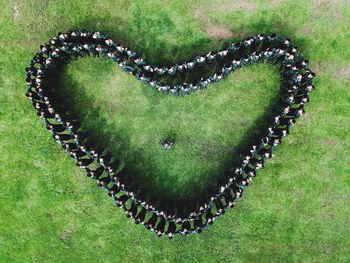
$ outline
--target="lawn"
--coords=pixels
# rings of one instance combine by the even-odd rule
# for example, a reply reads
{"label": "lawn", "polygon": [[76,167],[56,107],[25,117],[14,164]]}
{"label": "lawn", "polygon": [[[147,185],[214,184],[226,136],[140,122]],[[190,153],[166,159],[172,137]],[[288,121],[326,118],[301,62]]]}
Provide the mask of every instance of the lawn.
{"label": "lawn", "polygon": [[[347,0],[293,1],[264,0],[236,1],[88,1],[0,0],[0,150],[2,154],[0,169],[0,262],[274,262],[350,262],[350,142],[349,138],[350,122],[350,4]],[[172,240],[160,238],[130,220],[93,181],[88,179],[65,152],[52,139],[25,96],[25,68],[41,44],[58,33],[77,28],[101,31],[135,51],[155,65],[173,64],[213,50],[218,50],[246,37],[262,33],[277,33],[291,38],[316,73],[315,84],[306,112],[293,127],[291,133],[276,150],[273,157],[245,191],[244,197],[211,227],[200,235],[177,236]],[[91,57],[74,61],[62,70],[59,82],[61,100],[72,106],[71,110],[82,119],[84,128],[95,132],[99,142],[122,160],[124,168],[131,172],[132,187],[153,199],[162,196],[162,205],[177,203],[189,205],[206,197],[231,163],[238,160],[240,152],[255,129],[263,124],[269,108],[278,96],[279,78],[278,67],[269,65],[255,65],[235,71],[227,79],[189,96],[176,97],[159,93],[120,70],[118,66],[104,59]],[[173,137],[176,143],[168,152],[162,148],[161,142],[165,137]]]}

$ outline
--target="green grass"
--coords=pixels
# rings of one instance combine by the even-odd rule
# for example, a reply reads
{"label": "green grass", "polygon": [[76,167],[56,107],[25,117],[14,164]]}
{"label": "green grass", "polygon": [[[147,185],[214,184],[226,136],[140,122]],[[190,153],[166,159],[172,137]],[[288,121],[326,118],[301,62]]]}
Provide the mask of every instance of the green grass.
{"label": "green grass", "polygon": [[[334,1],[236,1],[117,1],[10,1],[0,0],[0,151],[2,155],[0,166],[0,262],[228,262],[350,262],[349,220],[350,188],[350,148],[349,144],[350,116],[350,31],[350,5],[346,0]],[[59,32],[75,28],[85,28],[106,33],[139,53],[154,64],[167,64],[191,58],[201,53],[216,49],[250,35],[275,32],[290,37],[299,47],[303,55],[310,60],[312,69],[317,73],[316,88],[306,109],[307,114],[302,116],[266,166],[255,179],[235,208],[231,210],[204,233],[187,237],[177,237],[173,240],[159,239],[153,234],[130,221],[92,181],[85,178],[83,173],[51,138],[25,96],[24,69],[40,44]],[[231,152],[243,142],[247,133],[260,124],[260,119],[277,94],[279,78],[277,69],[267,65],[252,66],[233,73],[225,81],[209,86],[207,90],[182,98],[177,98],[156,93],[106,60],[89,58],[73,62],[62,74],[62,96],[72,93],[68,100],[75,103],[73,109],[85,120],[84,124],[102,134],[111,151],[120,154],[126,165],[133,162],[134,169],[148,168],[135,182],[152,188],[151,193],[166,195],[171,201],[175,198],[189,200],[205,194],[208,185],[215,185],[215,181],[225,168]],[[159,141],[170,134],[176,134],[176,145],[168,153],[160,148]],[[230,37],[222,40],[215,38],[226,32]],[[216,37],[211,36],[213,29],[217,30]],[[91,105],[79,111],[79,106]]]}

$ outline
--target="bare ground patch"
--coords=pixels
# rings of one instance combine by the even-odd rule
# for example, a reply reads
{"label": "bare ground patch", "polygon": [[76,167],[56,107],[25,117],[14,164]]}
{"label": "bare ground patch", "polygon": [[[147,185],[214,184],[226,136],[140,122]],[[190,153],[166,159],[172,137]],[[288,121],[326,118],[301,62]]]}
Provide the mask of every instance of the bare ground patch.
{"label": "bare ground patch", "polygon": [[301,126],[303,126],[311,120],[312,120],[312,116],[308,113],[304,113],[306,114],[303,114],[300,118],[298,122],[299,122]]}
{"label": "bare ground patch", "polygon": [[270,8],[272,8],[279,5],[281,2],[281,0],[271,0],[269,4],[267,6]]}
{"label": "bare ground patch", "polygon": [[309,2],[312,11],[309,18],[309,22],[302,28],[301,27],[300,31],[306,34],[310,34],[314,33],[315,27],[314,29],[314,24],[318,21],[320,17],[333,21],[328,26],[332,31],[336,23],[342,23],[345,18],[342,13],[343,8],[345,5],[350,6],[350,0],[312,0]]}
{"label": "bare ground patch", "polygon": [[206,26],[205,31],[208,35],[220,40],[233,37],[233,33],[230,30],[226,25],[223,25],[214,23],[210,23]]}
{"label": "bare ground patch", "polygon": [[342,13],[341,15],[342,5],[345,4],[349,4],[349,0],[312,0],[311,3],[314,7],[314,11],[320,15],[321,14],[329,16],[334,19],[338,20],[343,18]]}
{"label": "bare ground patch", "polygon": [[223,12],[241,11],[251,12],[255,11],[257,7],[256,4],[251,1],[241,0],[237,0],[239,1],[227,1],[217,6],[217,10],[215,10],[219,12]]}
{"label": "bare ground patch", "polygon": [[312,69],[317,75],[321,73],[322,72],[326,72],[329,68],[328,64],[325,62],[318,60],[314,62],[311,66]]}
{"label": "bare ground patch", "polygon": [[337,146],[338,142],[337,140],[333,139],[327,139],[326,138],[325,143],[327,146],[333,146],[331,147]]}
{"label": "bare ground patch", "polygon": [[[242,11],[249,13],[253,13],[258,9],[258,5],[254,1],[248,0],[235,0],[237,1],[228,0],[216,5],[213,4],[208,6],[204,6],[197,9],[194,13],[194,18],[199,19],[203,19],[203,16],[207,15],[209,13],[213,13],[215,14],[220,13],[224,13]],[[271,8],[275,7],[281,3],[281,0],[272,0],[267,4],[265,5],[266,7]]]}
{"label": "bare ground patch", "polygon": [[13,21],[17,21],[17,20],[19,16],[19,4],[20,4],[18,0],[17,1],[16,0],[12,9],[12,15]]}
{"label": "bare ground patch", "polygon": [[333,76],[337,79],[341,79],[342,80],[350,78],[350,66],[346,66],[346,67],[341,68],[337,71],[335,72],[335,76]]}
{"label": "bare ground patch", "polygon": [[60,234],[59,236],[60,240],[64,241],[65,240],[73,236],[76,231],[76,225],[75,225],[71,223],[72,224],[68,224]]}
{"label": "bare ground patch", "polygon": [[330,64],[326,62],[322,61],[316,61],[311,65],[311,69],[317,74],[315,75],[322,75],[327,74],[331,78],[336,80],[340,80],[350,79],[350,65],[341,66],[337,65],[334,64],[338,62],[334,62]]}
{"label": "bare ground patch", "polygon": [[[241,11],[248,13],[255,13],[258,7],[254,1],[250,0],[246,0],[228,1],[228,0],[216,5],[210,4],[207,6],[202,6],[195,10],[194,15],[194,19],[199,20],[203,26],[203,30],[209,35],[219,40],[235,37],[241,37],[245,35],[245,32],[240,32],[234,33],[230,30],[228,26],[217,22],[210,18],[210,14],[225,14],[225,13]],[[268,8],[272,8],[279,4],[281,0],[272,0],[266,5]]]}
{"label": "bare ground patch", "polygon": [[218,5],[200,6],[194,13],[194,18],[201,21],[206,20],[207,15],[211,13],[222,13],[240,11],[246,11],[251,12],[256,10],[256,5],[250,1],[246,1],[241,0],[237,1],[226,1]]}

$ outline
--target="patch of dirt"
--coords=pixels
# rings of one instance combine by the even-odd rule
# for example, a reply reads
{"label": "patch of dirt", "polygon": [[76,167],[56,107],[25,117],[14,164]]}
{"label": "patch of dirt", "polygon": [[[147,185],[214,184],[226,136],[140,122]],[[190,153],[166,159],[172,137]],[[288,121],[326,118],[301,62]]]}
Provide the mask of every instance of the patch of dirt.
{"label": "patch of dirt", "polygon": [[310,66],[310,67],[314,73],[318,74],[317,75],[321,73],[321,72],[325,72],[328,68],[328,64],[322,61],[318,60],[316,61],[311,65]]}
{"label": "patch of dirt", "polygon": [[299,122],[301,126],[303,126],[309,121],[312,119],[311,115],[308,113],[306,113],[301,116],[300,117],[298,121],[298,124]]}
{"label": "patch of dirt", "polygon": [[[202,6],[195,10],[194,15],[194,19],[201,21],[204,30],[208,35],[220,40],[235,37],[241,37],[245,35],[245,32],[240,32],[234,33],[225,25],[215,22],[210,18],[210,14],[222,14],[230,12],[242,11],[248,13],[254,13],[257,9],[257,5],[251,0],[238,0],[234,1],[230,0],[227,0],[222,3],[216,5],[212,4],[206,6]],[[279,4],[282,0],[271,0],[267,7],[272,8]]]}
{"label": "patch of dirt", "polygon": [[327,146],[332,146],[333,147],[337,145],[338,143],[338,141],[334,139],[327,139],[326,138],[325,143]]}
{"label": "patch of dirt", "polygon": [[229,12],[236,11],[241,11],[252,12],[256,10],[256,4],[251,1],[247,0],[239,0],[237,1],[227,1],[219,5],[217,5],[217,9],[216,11],[220,12],[224,12],[231,11]]}
{"label": "patch of dirt", "polygon": [[348,0],[312,0],[311,3],[314,7],[314,9],[317,13],[322,14],[329,16],[330,16],[334,19],[338,20],[343,18],[342,14],[341,13],[342,8],[340,7],[344,4],[349,4]]}
{"label": "patch of dirt", "polygon": [[194,19],[199,20],[203,26],[203,30],[210,36],[220,40],[239,36],[244,35],[244,32],[236,33],[235,34],[230,30],[228,26],[214,21],[210,17],[210,13],[221,14],[229,12],[240,11],[247,11],[252,12],[256,10],[256,5],[250,1],[238,0],[240,1],[226,1],[218,5],[209,4],[208,6],[202,6],[195,10],[194,15]]}
{"label": "patch of dirt", "polygon": [[281,2],[281,0],[272,0],[267,6],[270,8],[272,8],[280,4]]}
{"label": "patch of dirt", "polygon": [[[102,102],[105,108],[104,109],[106,112],[114,114],[116,111],[117,113],[118,105],[117,99],[119,96],[119,89],[115,88],[109,88],[112,87],[118,87],[126,84],[120,82],[122,82],[122,81],[119,74],[122,74],[120,69],[118,69],[116,73],[114,73],[112,78],[105,84],[104,83],[104,87],[101,92],[107,95],[104,98],[104,103]],[[99,106],[101,106],[100,102],[99,100]]]}
{"label": "patch of dirt", "polygon": [[66,227],[59,236],[60,240],[64,241],[65,240],[69,238],[74,235],[74,234],[76,230],[76,226],[74,224],[70,224],[66,226]]}
{"label": "patch of dirt", "polygon": [[325,26],[331,30],[335,27],[335,24],[341,23],[345,19],[342,13],[342,9],[344,5],[349,5],[349,0],[312,0],[309,2],[312,10],[308,23],[306,23],[304,27],[300,28],[300,32],[307,34],[313,34],[315,29],[313,23],[318,21],[321,16],[324,19],[329,19],[333,22]]}
{"label": "patch of dirt", "polygon": [[303,115],[303,119],[306,121],[310,120],[313,118],[309,115],[311,114],[306,113]]}
{"label": "patch of dirt", "polygon": [[256,10],[256,5],[250,1],[249,0],[247,1],[239,0],[237,1],[226,1],[218,5],[209,4],[208,6],[202,6],[195,10],[194,14],[194,18],[200,20],[206,20],[205,17],[206,17],[208,13],[222,13],[239,11],[243,11],[252,12]]}
{"label": "patch of dirt", "polygon": [[12,9],[12,15],[13,21],[17,21],[19,14],[19,1],[17,0],[14,5]]}
{"label": "patch of dirt", "polygon": [[335,72],[335,77],[336,79],[340,79],[342,80],[350,78],[350,66],[346,66],[348,67],[344,67]]}
{"label": "patch of dirt", "polygon": [[229,38],[233,37],[233,33],[230,30],[226,25],[222,25],[213,23],[210,23],[206,26],[205,31],[208,35],[220,40]]}
{"label": "patch of dirt", "polygon": [[335,79],[336,80],[341,80],[350,79],[350,65],[340,66],[335,66],[333,67],[325,62],[321,61],[315,61],[311,66],[312,71],[316,73],[316,75],[319,75],[329,73],[331,78]]}
{"label": "patch of dirt", "polygon": [[[207,14],[208,13],[223,13],[241,11],[252,13],[256,11],[257,9],[257,5],[253,2],[255,1],[247,0],[238,0],[234,1],[230,0],[228,0],[216,5],[211,5],[203,7],[201,7],[194,12],[194,18],[203,20],[203,19]],[[266,5],[268,8],[272,8],[280,4],[282,0],[272,0]]]}

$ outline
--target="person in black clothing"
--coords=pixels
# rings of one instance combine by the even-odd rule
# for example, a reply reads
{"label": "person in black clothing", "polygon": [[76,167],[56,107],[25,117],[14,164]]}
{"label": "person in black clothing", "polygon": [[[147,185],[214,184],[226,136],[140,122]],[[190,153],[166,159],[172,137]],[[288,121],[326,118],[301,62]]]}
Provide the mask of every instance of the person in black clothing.
{"label": "person in black clothing", "polygon": [[124,207],[125,205],[125,204],[129,198],[127,195],[122,195],[120,196],[115,198],[115,204],[120,207]]}
{"label": "person in black clothing", "polygon": [[144,220],[146,215],[146,211],[147,211],[143,206],[141,210],[135,217],[135,223],[138,224],[143,224],[144,222]]}
{"label": "person in black clothing", "polygon": [[242,179],[240,183],[240,188],[244,188],[249,185],[250,181],[251,183],[251,178],[249,177],[245,177],[247,178]]}
{"label": "person in black clothing", "polygon": [[165,234],[170,238],[168,239],[172,239],[175,235],[176,230],[176,226],[175,222],[171,221],[169,221],[168,228]]}
{"label": "person in black clothing", "polygon": [[[259,160],[255,158],[256,159],[252,159],[251,164],[255,169],[256,170],[260,169],[264,167],[264,160],[262,159]],[[243,193],[236,193],[241,195]]]}
{"label": "person in black clothing", "polygon": [[216,215],[221,215],[225,213],[225,208],[221,201],[219,199],[215,198],[213,201],[213,203],[214,203],[217,210]]}
{"label": "person in black clothing", "polygon": [[54,114],[49,112],[50,111],[44,110],[37,110],[37,115],[41,118],[55,118],[55,115]]}
{"label": "person in black clothing", "polygon": [[84,159],[77,158],[76,160],[77,162],[75,163],[79,166],[85,167],[89,165],[93,162],[93,159],[89,158],[88,159],[84,158]]}
{"label": "person in black clothing", "polygon": [[78,124],[72,122],[74,121],[65,119],[63,122],[64,127],[72,132],[76,133],[79,127]]}
{"label": "person in black clothing", "polygon": [[101,176],[104,171],[104,169],[101,165],[100,167],[96,168],[98,169],[92,170],[91,169],[86,167],[85,170],[88,176],[92,178],[97,179]]}
{"label": "person in black clothing", "polygon": [[63,146],[63,147],[66,151],[70,153],[70,152],[75,151],[78,149],[77,145],[74,143],[65,143]]}
{"label": "person in black clothing", "polygon": [[72,151],[69,152],[72,158],[76,160],[81,157],[85,156],[86,154],[82,151],[80,149],[76,149],[78,150]]}
{"label": "person in black clothing", "polygon": [[68,141],[72,139],[72,136],[69,134],[53,134],[54,139],[60,141]]}
{"label": "person in black clothing", "polygon": [[204,203],[206,204],[204,204],[199,207],[199,211],[200,213],[205,211],[208,207],[208,204]]}
{"label": "person in black clothing", "polygon": [[107,175],[106,177],[100,178],[97,179],[97,184],[101,187],[105,187],[109,184],[111,180],[110,176]]}
{"label": "person in black clothing", "polygon": [[295,101],[296,104],[304,105],[305,104],[310,100],[308,96],[305,96],[303,93],[303,95],[296,98]]}
{"label": "person in black clothing", "polygon": [[192,219],[196,217],[197,215],[198,214],[194,211],[192,211],[189,216],[190,219]]}
{"label": "person in black clothing", "polygon": [[285,135],[289,134],[290,129],[291,125],[287,125],[284,127],[276,127],[275,130],[275,134],[280,137],[287,136]]}
{"label": "person in black clothing", "polygon": [[205,214],[205,218],[207,223],[211,225],[212,224],[213,224],[216,218],[214,216],[210,210],[208,210]]}
{"label": "person in black clothing", "polygon": [[48,110],[50,113],[48,106],[44,103],[40,102],[42,101],[37,101],[33,99],[32,102],[33,105],[36,110],[40,111],[44,111]]}
{"label": "person in black clothing", "polygon": [[194,220],[194,224],[195,230],[197,233],[201,233],[204,227],[203,223],[202,222],[202,217],[200,216]]}
{"label": "person in black clothing", "polygon": [[114,184],[110,189],[109,187],[108,195],[112,197],[113,198],[115,198],[115,194],[116,195],[120,192],[120,188],[116,185]]}
{"label": "person in black clothing", "polygon": [[135,217],[137,213],[138,208],[137,204],[133,201],[131,203],[130,209],[127,209],[126,211],[126,215],[128,218],[133,217],[131,218],[135,218]]}
{"label": "person in black clothing", "polygon": [[[264,148],[260,150],[259,153],[264,161],[272,157],[272,148],[267,148],[269,149]],[[248,175],[249,177],[249,174]]]}
{"label": "person in black clothing", "polygon": [[226,206],[232,208],[234,205],[234,197],[227,192],[223,195],[223,196],[225,200]]}
{"label": "person in black clothing", "polygon": [[65,131],[65,127],[63,125],[59,124],[54,124],[47,122],[46,124],[46,128],[51,131],[55,133],[65,132],[63,131]]}
{"label": "person in black clothing", "polygon": [[149,219],[145,225],[145,226],[148,230],[152,230],[152,232],[156,224],[158,217],[155,213],[152,213],[152,215]]}
{"label": "person in black clothing", "polygon": [[36,102],[42,102],[42,101],[39,95],[35,92],[31,90],[29,90],[26,92],[26,96],[33,102],[33,101]]}
{"label": "person in black clothing", "polygon": [[287,117],[287,116],[285,117],[281,119],[280,118],[279,125],[281,126],[288,125],[286,126],[291,125],[295,124],[296,121],[295,118],[291,117]]}
{"label": "person in black clothing", "polygon": [[167,215],[168,221],[170,219],[174,219],[175,217],[175,210],[172,208],[170,208]]}
{"label": "person in black clothing", "polygon": [[164,235],[165,231],[165,225],[166,221],[164,217],[161,217],[159,222],[156,227],[155,231],[158,236],[159,237],[163,235]]}
{"label": "person in black clothing", "polygon": [[184,219],[183,219],[179,217],[178,219],[177,217],[176,223],[178,224],[182,224],[184,221]]}
{"label": "person in black clothing", "polygon": [[27,76],[34,75],[38,74],[37,73],[37,68],[33,66],[30,66],[26,67],[25,71],[27,72]]}
{"label": "person in black clothing", "polygon": [[181,234],[187,235],[189,234],[191,230],[191,226],[189,221],[186,221],[182,223],[181,230]]}

